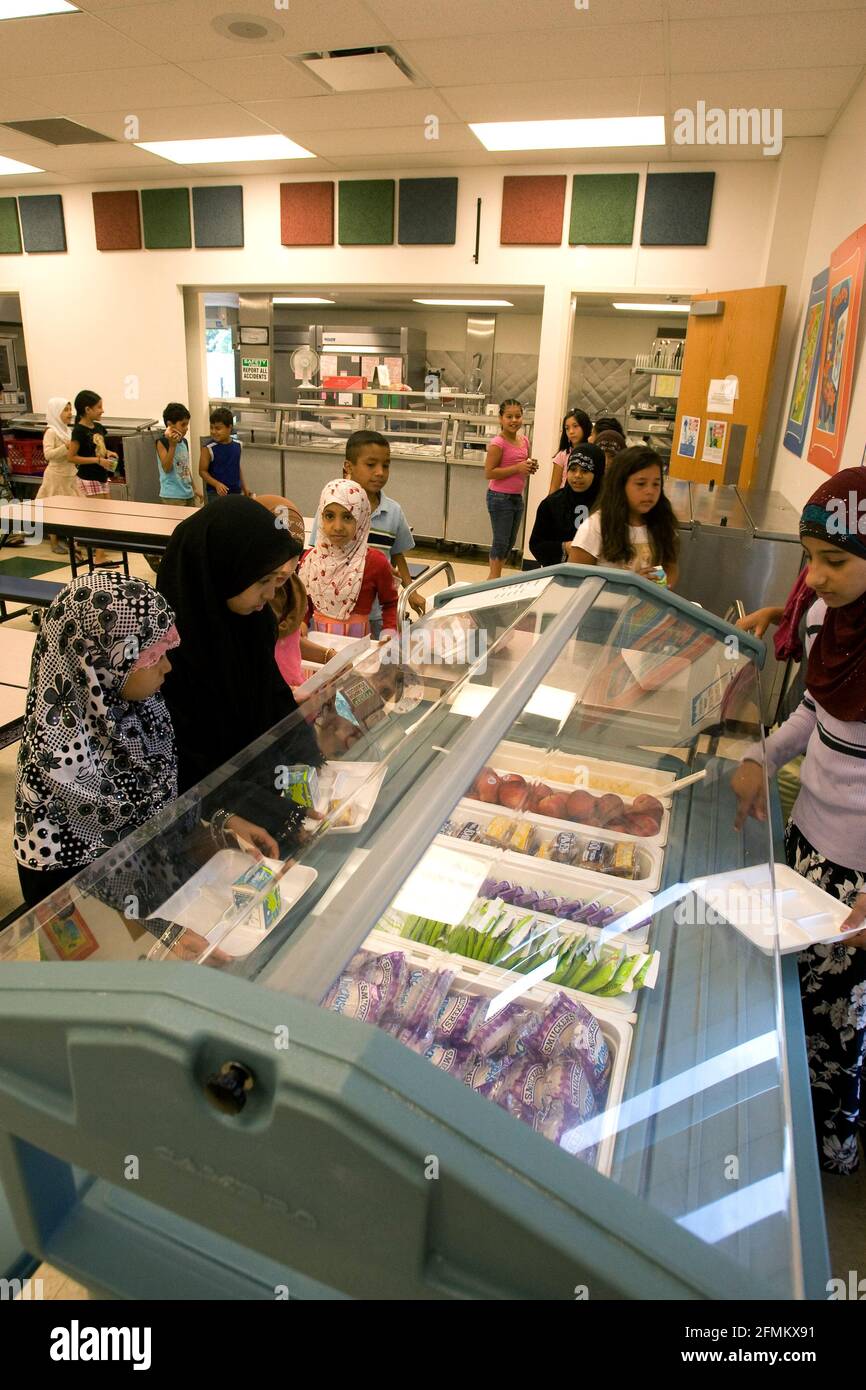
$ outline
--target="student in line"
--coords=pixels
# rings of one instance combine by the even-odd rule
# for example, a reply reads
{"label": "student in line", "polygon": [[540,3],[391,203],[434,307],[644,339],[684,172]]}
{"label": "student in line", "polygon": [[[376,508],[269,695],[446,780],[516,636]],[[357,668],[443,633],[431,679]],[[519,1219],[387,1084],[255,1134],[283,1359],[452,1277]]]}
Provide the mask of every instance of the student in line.
{"label": "student in line", "polygon": [[193,483],[187,435],[190,423],[190,412],[186,406],[178,402],[170,402],[163,411],[164,433],[155,440],[159,474],[159,498],[161,503],[168,505],[190,507],[195,505],[196,499]]}
{"label": "student in line", "polygon": [[614,432],[624,437],[624,432],[622,424],[614,417],[600,416],[595,422],[589,435],[589,442],[598,443],[598,435],[604,432]]}
{"label": "student in line", "polygon": [[602,431],[595,435],[592,442],[604,451],[607,464],[609,465],[614,457],[627,447],[625,436],[612,429]]}
{"label": "student in line", "polygon": [[605,455],[602,449],[590,444],[578,444],[569,455],[565,486],[548,496],[539,505],[529,543],[530,552],[542,566],[557,564],[568,558],[568,549],[581,522],[590,515],[600,496],[606,465]]}
{"label": "student in line", "polygon": [[591,420],[587,413],[577,408],[573,408],[563,417],[561,434],[558,450],[552,462],[548,496],[565,486],[568,461],[571,451],[580,444],[590,441],[592,426]]}
{"label": "student in line", "polygon": [[232,494],[249,496],[241,468],[242,444],[233,434],[234,420],[232,413],[227,407],[215,407],[208,416],[212,435],[201,447],[199,463],[199,474],[205,486],[207,500]]}
{"label": "student in line", "polygon": [[485,476],[488,481],[487,506],[492,528],[492,538],[487,579],[499,578],[506,558],[514,548],[524,509],[524,493],[527,480],[538,468],[537,462],[531,458],[528,440],[521,432],[523,420],[523,407],[519,401],[509,398],[499,405],[500,432],[488,444],[485,462]]}
{"label": "student in line", "polygon": [[663,462],[656,452],[643,445],[620,451],[606,470],[598,507],[578,529],[569,550],[569,559],[574,563],[586,565],[598,564],[631,570],[650,578],[655,578],[654,570],[659,566],[664,570],[668,588],[675,588],[678,575],[679,534],[675,516],[663,488]]}
{"label": "student in line", "polygon": [[[406,558],[407,553],[415,548],[415,541],[401,505],[383,492],[389,480],[391,462],[390,445],[386,437],[377,431],[361,430],[350,435],[346,444],[343,476],[359,484],[366,492],[371,512],[368,546],[384,552],[405,588],[412,582]],[[375,636],[381,629],[382,618],[380,603],[376,597],[370,614],[371,630]],[[426,603],[417,591],[409,599],[409,606],[420,615],[426,611]],[[318,521],[315,517],[310,540],[313,546],[317,540]]]}
{"label": "student in line", "polygon": [[[108,482],[117,465],[117,454],[107,449],[107,433],[100,421],[104,411],[102,398],[95,391],[83,390],[76,395],[74,402],[74,423],[68,448],[68,455],[75,467],[82,492],[87,496],[109,498]],[[94,565],[119,565],[121,561],[107,561],[105,551],[98,549],[93,552]]]}
{"label": "student in line", "polygon": [[[866,469],[846,468],[827,480],[810,498],[801,515],[800,534],[808,559],[805,582],[816,597],[807,614],[805,697],[792,715],[764,743],[768,775],[772,776],[797,754],[804,754],[800,790],[784,834],[788,865],[851,908],[843,927],[851,934],[839,943],[813,946],[800,954],[798,962],[820,1166],[827,1172],[852,1175],[859,1167],[858,1137],[866,1123],[866,773],[866,542],[859,531],[857,507],[866,505]],[[767,820],[761,747],[748,749],[731,783],[738,799],[737,830],[749,815]]]}
{"label": "student in line", "polygon": [[305,679],[302,663],[323,664],[331,660],[337,651],[307,638],[307,621],[308,597],[304,586],[297,573],[300,556],[305,546],[305,527],[301,512],[289,499],[273,494],[257,494],[255,500],[267,508],[277,520],[277,524],[285,526],[300,547],[298,555],[288,562],[286,579],[276,592],[270,604],[278,624],[275,652],[277,665],[286,683],[293,689],[303,683]]}
{"label": "student in line", "polygon": [[397,593],[390,564],[383,553],[368,544],[370,525],[370,505],[365,491],[357,482],[338,478],[327,484],[322,492],[317,513],[318,531],[316,544],[304,555],[298,572],[310,599],[309,630],[346,636],[366,636],[371,632],[370,616],[374,598],[378,597],[381,606],[383,631],[397,632]]}
{"label": "student in line", "polygon": [[[69,458],[69,447],[74,411],[71,402],[65,398],[54,397],[49,399],[46,411],[47,426],[43,438],[43,453],[46,460],[46,469],[36,496],[36,501],[47,501],[55,497],[79,497],[83,495],[74,463]],[[68,550],[56,534],[49,534],[51,553],[67,556]],[[76,550],[76,558],[79,562],[84,560],[84,553]]]}

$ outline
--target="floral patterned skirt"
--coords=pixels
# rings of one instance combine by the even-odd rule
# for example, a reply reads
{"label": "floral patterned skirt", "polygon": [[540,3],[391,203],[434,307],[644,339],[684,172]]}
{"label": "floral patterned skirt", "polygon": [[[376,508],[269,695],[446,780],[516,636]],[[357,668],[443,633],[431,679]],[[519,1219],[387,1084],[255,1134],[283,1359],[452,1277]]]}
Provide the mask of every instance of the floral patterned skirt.
{"label": "floral patterned skirt", "polygon": [[[866,949],[839,943],[813,946],[799,955],[798,960],[813,1108],[821,1167],[828,1172],[851,1174],[859,1167],[858,1130],[866,1136]],[[855,871],[835,864],[814,849],[791,820],[785,830],[786,859],[790,867],[848,905],[866,888],[866,871]]]}

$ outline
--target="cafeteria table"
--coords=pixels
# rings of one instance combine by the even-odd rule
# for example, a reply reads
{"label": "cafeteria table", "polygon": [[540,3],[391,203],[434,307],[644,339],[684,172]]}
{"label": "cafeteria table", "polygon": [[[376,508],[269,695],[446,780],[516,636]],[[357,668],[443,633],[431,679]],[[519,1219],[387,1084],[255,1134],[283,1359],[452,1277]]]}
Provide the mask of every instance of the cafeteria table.
{"label": "cafeteria table", "polygon": [[[59,497],[40,503],[39,517],[43,533],[60,535],[67,540],[73,577],[79,572],[75,556],[75,542],[82,539],[93,548],[97,545],[126,551],[130,549],[151,552],[164,551],[176,527],[192,513],[192,509],[167,507],[152,503],[106,500],[90,497],[73,498]],[[21,529],[20,503],[11,503],[0,507],[0,546],[9,530]]]}

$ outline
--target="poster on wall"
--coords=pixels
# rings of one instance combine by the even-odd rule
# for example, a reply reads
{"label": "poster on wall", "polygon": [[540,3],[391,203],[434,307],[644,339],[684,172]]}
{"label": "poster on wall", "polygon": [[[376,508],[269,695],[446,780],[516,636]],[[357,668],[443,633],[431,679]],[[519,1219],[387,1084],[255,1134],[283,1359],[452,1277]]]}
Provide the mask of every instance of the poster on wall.
{"label": "poster on wall", "polygon": [[834,250],[830,261],[827,301],[821,344],[816,405],[807,459],[828,474],[836,473],[840,467],[853,381],[854,360],[866,253],[866,223]]}
{"label": "poster on wall", "polygon": [[703,450],[701,458],[703,462],[719,465],[723,464],[725,443],[728,425],[727,421],[708,420],[706,425]]}
{"label": "poster on wall", "polygon": [[692,459],[696,458],[701,421],[701,417],[686,415],[681,418],[680,429],[680,436],[677,451],[677,455]]}
{"label": "poster on wall", "polygon": [[826,308],[829,268],[822,271],[813,279],[806,312],[783,443],[788,450],[801,457],[814,394],[819,364],[819,352]]}

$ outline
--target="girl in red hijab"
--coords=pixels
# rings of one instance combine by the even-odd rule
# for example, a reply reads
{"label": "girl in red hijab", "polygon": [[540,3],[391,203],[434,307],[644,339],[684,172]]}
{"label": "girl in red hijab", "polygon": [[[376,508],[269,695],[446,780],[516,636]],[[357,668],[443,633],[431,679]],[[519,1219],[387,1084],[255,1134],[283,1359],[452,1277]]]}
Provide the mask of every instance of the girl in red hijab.
{"label": "girl in red hijab", "polygon": [[[808,560],[804,581],[816,596],[807,616],[806,693],[796,711],[764,744],[770,776],[798,754],[806,754],[801,768],[801,788],[785,833],[787,862],[797,871],[852,907],[845,925],[850,934],[840,943],[814,946],[799,955],[800,978],[816,1130],[822,1167],[827,1171],[850,1174],[859,1167],[858,1135],[866,1124],[866,929],[866,577],[866,468],[850,468],[829,479],[812,495],[801,516],[800,534]],[[739,801],[737,828],[748,814],[766,820],[760,750],[749,749],[732,782]]]}

